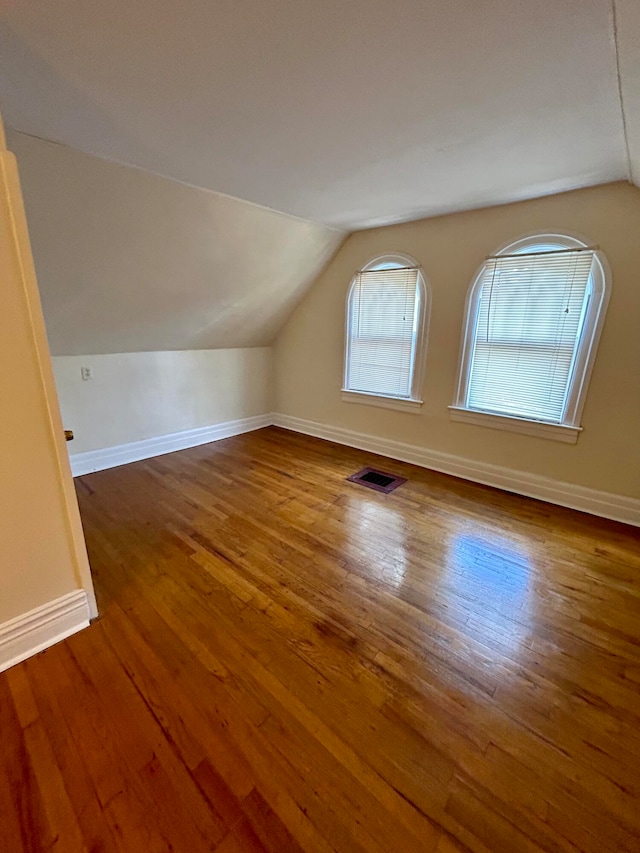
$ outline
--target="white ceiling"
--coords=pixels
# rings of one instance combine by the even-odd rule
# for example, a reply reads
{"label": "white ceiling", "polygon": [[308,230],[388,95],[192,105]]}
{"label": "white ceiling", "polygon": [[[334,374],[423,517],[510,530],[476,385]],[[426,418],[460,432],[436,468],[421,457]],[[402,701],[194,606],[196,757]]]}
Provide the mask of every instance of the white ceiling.
{"label": "white ceiling", "polygon": [[617,0],[622,91],[629,137],[625,142],[611,0],[254,0],[4,0],[0,52],[0,107],[12,128],[311,220],[348,230],[540,195],[630,176],[629,149],[636,178],[640,173],[640,7],[638,0]]}

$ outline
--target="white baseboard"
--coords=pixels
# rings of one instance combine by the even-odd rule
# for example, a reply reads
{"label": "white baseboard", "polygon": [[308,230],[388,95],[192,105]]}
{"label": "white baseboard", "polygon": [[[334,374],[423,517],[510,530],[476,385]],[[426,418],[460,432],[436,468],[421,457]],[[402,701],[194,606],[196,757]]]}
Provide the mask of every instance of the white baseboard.
{"label": "white baseboard", "polygon": [[73,477],[78,476],[204,444],[272,425],[272,416],[268,413],[195,429],[188,430],[82,453],[70,454],[70,460]]}
{"label": "white baseboard", "polygon": [[49,602],[0,625],[0,672],[53,645],[89,625],[89,608],[86,593],[82,590],[77,590]]}
{"label": "white baseboard", "polygon": [[636,526],[640,526],[640,499],[600,491],[517,470],[472,460],[463,457],[303,419],[277,413],[260,415],[88,452],[69,455],[73,474],[77,476],[204,444],[268,426],[272,424],[291,430],[371,452],[465,479]]}
{"label": "white baseboard", "polygon": [[418,446],[378,437],[281,414],[274,414],[272,422],[277,426],[410,463],[472,481],[632,525],[640,526],[640,499],[600,491],[500,466],[484,463]]}

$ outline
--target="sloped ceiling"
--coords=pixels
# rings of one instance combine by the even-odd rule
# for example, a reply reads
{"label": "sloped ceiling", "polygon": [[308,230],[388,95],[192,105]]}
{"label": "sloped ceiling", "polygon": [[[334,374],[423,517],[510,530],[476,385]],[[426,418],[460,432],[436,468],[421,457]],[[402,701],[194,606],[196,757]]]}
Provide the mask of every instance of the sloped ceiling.
{"label": "sloped ceiling", "polygon": [[18,156],[50,344],[55,355],[269,345],[295,304],[340,244],[345,231],[532,197],[616,179],[640,179],[640,1],[634,0],[205,0],[5,0],[0,5],[0,109],[12,131],[8,143]]}
{"label": "sloped ceiling", "polygon": [[[524,198],[627,177],[630,169],[622,119],[612,0],[270,0],[5,0],[0,64],[0,104],[13,128],[324,224],[352,229]],[[629,88],[626,100],[632,157],[638,158],[640,110],[638,87],[639,52],[629,25],[637,26],[638,0],[618,0],[622,84]]]}
{"label": "sloped ceiling", "polygon": [[51,350],[54,355],[76,355],[123,352],[242,347],[269,345],[295,303],[334,253],[344,234],[234,199],[92,157],[65,147],[13,132],[8,134],[8,147],[17,155],[38,280]]}
{"label": "sloped ceiling", "polygon": [[629,161],[629,178],[640,187],[640,0],[616,0],[615,10],[616,17],[617,42],[619,49],[620,81],[622,103],[624,114]]}

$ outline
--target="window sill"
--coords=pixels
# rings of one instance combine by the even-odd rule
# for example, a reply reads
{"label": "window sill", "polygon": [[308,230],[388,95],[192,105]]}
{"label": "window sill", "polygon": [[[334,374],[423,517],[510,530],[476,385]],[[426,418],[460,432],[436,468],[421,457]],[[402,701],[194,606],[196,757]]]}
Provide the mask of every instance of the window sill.
{"label": "window sill", "polygon": [[390,409],[407,412],[419,413],[423,404],[422,400],[388,397],[361,392],[351,391],[342,389],[342,400],[345,402],[354,403]]}
{"label": "window sill", "polygon": [[517,432],[528,435],[562,442],[571,444],[575,444],[582,429],[581,427],[547,423],[477,411],[449,405],[450,419],[453,421],[467,423],[502,430]]}

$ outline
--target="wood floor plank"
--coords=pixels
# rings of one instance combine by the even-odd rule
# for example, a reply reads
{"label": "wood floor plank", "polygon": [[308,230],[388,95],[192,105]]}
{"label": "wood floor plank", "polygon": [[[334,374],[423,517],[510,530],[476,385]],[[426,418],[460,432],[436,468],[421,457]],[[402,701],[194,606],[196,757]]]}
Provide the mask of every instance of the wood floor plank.
{"label": "wood floor plank", "polygon": [[[55,684],[47,678],[45,670],[38,664],[33,670],[35,678],[30,678],[28,673],[34,660],[27,664],[14,668],[6,674],[24,727],[40,718],[44,728],[82,832],[82,838],[88,850],[98,850],[108,853],[121,850],[109,826],[104,823],[101,812],[101,808],[93,783],[80,754],[74,747],[74,740],[69,727],[70,715],[64,711],[60,701],[63,691],[62,681],[55,680]],[[58,649],[52,649],[44,655],[53,659]],[[39,689],[44,683],[47,687],[46,693]],[[66,838],[67,832],[65,827],[62,837]]]}
{"label": "wood floor plank", "polygon": [[46,780],[38,778],[30,757],[29,746],[24,737],[12,698],[7,677],[0,678],[0,729],[2,746],[3,772],[0,778],[0,802],[3,808],[0,823],[4,824],[2,832],[7,834],[7,849],[14,849],[31,853],[52,849],[56,839],[47,814],[41,788]]}
{"label": "wood floor plank", "polygon": [[[0,848],[12,852],[32,851],[282,853],[640,853],[640,536],[638,530],[272,427],[242,436],[79,478],[76,483],[101,616],[93,626],[0,676]],[[408,482],[387,496],[345,480],[366,464],[395,472]]]}

